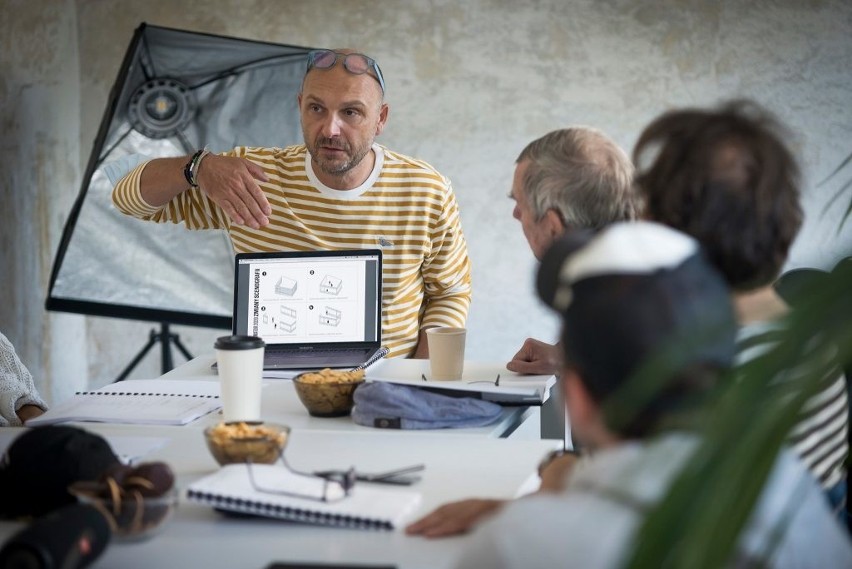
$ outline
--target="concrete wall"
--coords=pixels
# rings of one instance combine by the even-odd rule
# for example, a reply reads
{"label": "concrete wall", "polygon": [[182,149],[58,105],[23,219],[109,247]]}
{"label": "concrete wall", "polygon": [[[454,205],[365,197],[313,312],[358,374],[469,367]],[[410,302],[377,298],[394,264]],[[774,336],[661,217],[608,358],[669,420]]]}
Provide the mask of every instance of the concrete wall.
{"label": "concrete wall", "polygon": [[[527,142],[553,129],[573,124],[597,125],[629,150],[643,126],[658,113],[675,106],[712,104],[731,97],[752,97],[774,111],[796,134],[790,142],[801,158],[805,175],[807,222],[793,249],[789,265],[827,267],[852,251],[852,224],[837,232],[845,201],[822,213],[840,183],[817,186],[852,150],[852,4],[846,0],[791,0],[762,2],[582,0],[500,1],[496,0],[446,1],[211,1],[3,0],[0,15],[0,97],[2,101],[2,205],[6,220],[0,230],[0,279],[7,302],[0,304],[0,327],[12,339],[50,397],[58,397],[74,383],[104,384],[117,374],[145,342],[151,325],[98,318],[46,314],[42,309],[57,237],[79,187],[80,177],[126,46],[140,22],[177,28],[307,46],[356,46],[380,61],[387,80],[391,120],[380,141],[391,148],[429,161],[454,181],[474,266],[475,296],[470,318],[469,356],[506,361],[528,335],[552,340],[556,332],[555,320],[535,301],[532,288],[534,263],[507,200],[515,156]],[[180,328],[185,343],[195,353],[209,350],[217,331]],[[157,375],[158,360],[152,354],[134,376]]]}
{"label": "concrete wall", "polygon": [[88,374],[85,319],[79,317],[45,312],[43,306],[53,257],[66,218],[74,199],[80,174],[81,146],[81,101],[76,12],[73,2],[57,0],[43,3],[38,11],[31,3],[4,1],[0,14],[0,119],[3,123],[0,144],[0,209],[4,218],[0,225],[0,288],[3,300],[0,304],[0,329],[10,339],[33,374],[42,393],[52,399],[66,397],[85,385]]}

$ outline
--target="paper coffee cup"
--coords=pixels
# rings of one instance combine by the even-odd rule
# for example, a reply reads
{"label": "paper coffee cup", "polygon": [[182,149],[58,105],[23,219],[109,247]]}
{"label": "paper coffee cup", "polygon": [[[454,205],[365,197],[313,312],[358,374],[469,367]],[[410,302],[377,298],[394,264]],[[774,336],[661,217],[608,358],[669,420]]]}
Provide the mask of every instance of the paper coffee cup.
{"label": "paper coffee cup", "polygon": [[429,379],[438,381],[449,380],[461,380],[464,362],[466,328],[444,327],[435,327],[426,330],[431,371]]}
{"label": "paper coffee cup", "polygon": [[261,338],[253,336],[224,336],[218,338],[214,345],[216,354],[218,374],[220,382],[224,421],[229,422],[242,421],[261,421],[261,399],[263,364],[265,344]]}

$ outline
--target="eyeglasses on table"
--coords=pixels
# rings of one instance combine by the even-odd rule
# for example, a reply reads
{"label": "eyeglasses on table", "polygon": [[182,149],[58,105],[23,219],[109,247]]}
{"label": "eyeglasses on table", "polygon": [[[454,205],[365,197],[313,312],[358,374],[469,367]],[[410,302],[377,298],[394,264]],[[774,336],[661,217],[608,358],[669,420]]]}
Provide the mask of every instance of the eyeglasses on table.
{"label": "eyeglasses on table", "polygon": [[419,477],[409,476],[425,469],[425,465],[421,464],[399,468],[375,474],[358,473],[354,467],[347,470],[330,470],[310,472],[303,472],[292,468],[286,460],[282,450],[278,460],[287,472],[298,477],[306,479],[322,480],[321,493],[315,495],[296,492],[279,487],[258,483],[251,461],[246,462],[249,479],[252,486],[256,491],[264,493],[309,499],[322,502],[333,502],[341,500],[348,496],[357,481],[373,483],[403,485],[409,485],[419,481]]}

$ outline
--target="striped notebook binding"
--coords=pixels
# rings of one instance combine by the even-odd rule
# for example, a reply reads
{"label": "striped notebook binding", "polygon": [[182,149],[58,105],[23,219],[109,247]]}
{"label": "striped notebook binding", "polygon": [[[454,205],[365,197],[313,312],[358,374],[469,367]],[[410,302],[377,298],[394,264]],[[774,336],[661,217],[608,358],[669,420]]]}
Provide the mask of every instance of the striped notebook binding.
{"label": "striped notebook binding", "polygon": [[[327,502],[314,499],[276,494],[256,490],[249,479],[247,466],[243,464],[231,464],[223,467],[218,471],[189,485],[187,492],[187,500],[211,506],[225,513],[247,514],[309,524],[360,529],[390,530],[400,526],[420,501],[419,494],[411,491],[357,483],[349,495],[338,500]],[[323,479],[300,477],[293,474],[280,465],[252,465],[255,480],[262,488],[280,488],[299,495],[321,498],[323,494]]]}
{"label": "striped notebook binding", "polygon": [[113,396],[135,396],[162,397],[183,397],[190,398],[213,399],[219,399],[219,395],[188,393],[173,393],[165,392],[161,393],[155,392],[121,391],[99,391],[81,391],[75,392],[75,395]]}

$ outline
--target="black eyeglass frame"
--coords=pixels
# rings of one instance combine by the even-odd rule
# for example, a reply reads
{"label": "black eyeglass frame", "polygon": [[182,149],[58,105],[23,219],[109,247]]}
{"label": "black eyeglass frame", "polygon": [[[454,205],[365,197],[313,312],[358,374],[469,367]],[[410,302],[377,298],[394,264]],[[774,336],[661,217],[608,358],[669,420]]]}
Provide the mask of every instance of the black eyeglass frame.
{"label": "black eyeglass frame", "polygon": [[[358,53],[342,53],[327,49],[309,50],[307,59],[306,74],[313,68],[322,69],[329,69],[333,68],[341,57],[343,58],[343,66],[349,72],[356,75],[367,74],[377,80],[381,88],[383,95],[386,90],[382,72],[377,62],[372,58],[364,54]],[[359,71],[351,67],[348,62],[350,57],[362,58],[367,65],[365,71]],[[316,65],[316,60],[326,54],[334,54],[335,58],[331,65],[321,67]],[[371,67],[375,71],[375,76],[368,72]]]}

